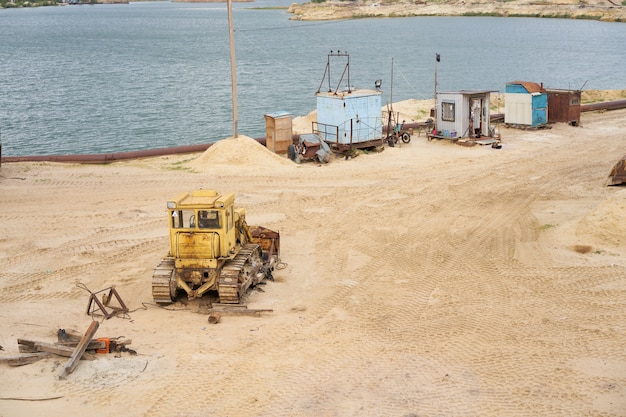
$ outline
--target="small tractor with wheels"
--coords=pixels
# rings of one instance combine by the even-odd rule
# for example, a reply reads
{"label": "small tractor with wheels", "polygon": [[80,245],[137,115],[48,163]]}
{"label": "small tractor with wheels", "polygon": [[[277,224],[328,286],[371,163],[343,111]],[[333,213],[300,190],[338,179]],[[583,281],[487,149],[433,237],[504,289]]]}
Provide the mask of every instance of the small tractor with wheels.
{"label": "small tractor with wheels", "polygon": [[221,304],[240,304],[248,289],[266,279],[273,280],[272,272],[279,262],[280,250],[280,236],[278,232],[259,226],[247,226],[244,209],[234,207],[234,193],[221,194],[213,190],[196,190],[191,192],[181,194],[175,199],[167,202],[170,245],[169,252],[154,271],[152,282],[152,290],[154,301],[161,305],[167,305],[175,301],[182,293],[186,293],[189,300],[201,297],[210,292],[216,293]]}
{"label": "small tractor with wheels", "polygon": [[409,143],[411,139],[410,133],[406,130],[402,129],[405,121],[399,122],[399,112],[393,112],[393,110],[388,110],[387,120],[388,118],[387,127],[387,135],[386,139],[387,143],[390,147],[394,147],[400,139],[404,143]]}

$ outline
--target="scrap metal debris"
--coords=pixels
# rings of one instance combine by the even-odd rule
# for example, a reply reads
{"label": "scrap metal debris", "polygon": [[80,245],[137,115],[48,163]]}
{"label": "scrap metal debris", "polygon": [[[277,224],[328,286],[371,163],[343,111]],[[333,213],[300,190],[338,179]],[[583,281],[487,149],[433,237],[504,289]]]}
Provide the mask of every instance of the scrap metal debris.
{"label": "scrap metal debris", "polygon": [[[77,286],[84,289],[90,293],[90,296],[87,308],[87,314],[91,316],[102,314],[107,319],[115,316],[121,313],[128,313],[129,310],[121,298],[114,286],[109,287],[99,291],[93,292],[87,288],[84,284],[80,283]],[[117,305],[112,305],[111,301],[117,301]],[[104,292],[108,290],[108,294]],[[102,298],[100,301],[100,294]]]}
{"label": "scrap metal debris", "polygon": [[0,363],[4,363],[10,366],[21,366],[33,363],[45,358],[60,356],[70,358],[65,367],[69,366],[67,374],[71,373],[77,364],[77,360],[95,360],[98,354],[114,353],[116,357],[120,357],[122,352],[126,352],[132,356],[138,353],[127,347],[133,341],[121,337],[103,337],[95,339],[93,337],[99,325],[93,323],[85,334],[69,329],[58,329],[57,334],[57,341],[53,343],[23,338],[17,338],[18,347],[20,354],[0,358]]}

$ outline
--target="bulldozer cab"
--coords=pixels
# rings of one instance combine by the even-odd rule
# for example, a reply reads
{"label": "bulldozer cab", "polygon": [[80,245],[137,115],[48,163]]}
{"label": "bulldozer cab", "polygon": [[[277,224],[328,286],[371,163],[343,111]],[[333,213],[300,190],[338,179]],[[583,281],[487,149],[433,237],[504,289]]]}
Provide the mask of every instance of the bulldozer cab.
{"label": "bulldozer cab", "polygon": [[190,193],[183,194],[174,200],[168,202],[168,210],[170,221],[170,256],[180,259],[215,259],[229,256],[238,244],[237,232],[235,225],[239,212],[234,209],[234,194],[222,195],[210,190],[197,190]]}

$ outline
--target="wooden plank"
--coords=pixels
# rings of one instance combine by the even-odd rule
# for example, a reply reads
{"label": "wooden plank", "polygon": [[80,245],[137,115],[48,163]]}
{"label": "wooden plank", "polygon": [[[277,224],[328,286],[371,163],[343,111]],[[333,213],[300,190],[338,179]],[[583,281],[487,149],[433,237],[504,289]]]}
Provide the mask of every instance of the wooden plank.
{"label": "wooden plank", "polygon": [[75,349],[72,355],[62,370],[59,376],[60,379],[65,379],[75,368],[79,362],[79,358],[84,354],[89,342],[95,334],[99,326],[99,322],[93,320],[92,322],[81,340]]}
{"label": "wooden plank", "polygon": [[36,342],[35,347],[40,351],[48,352],[56,354],[60,356],[71,357],[75,349],[75,348],[64,346],[59,346],[52,344],[44,342]]}
{"label": "wooden plank", "polygon": [[47,352],[37,352],[35,353],[30,353],[22,355],[12,356],[10,357],[0,358],[0,363],[4,363],[10,366],[20,366],[33,363],[40,360],[51,356],[51,354]]}
{"label": "wooden plank", "polygon": [[[92,340],[91,340],[88,345],[88,346],[86,350],[92,350],[105,349],[106,347],[106,343],[102,341]],[[62,342],[54,343],[56,344],[54,345],[67,347],[74,348],[77,346],[78,342],[73,342],[69,341],[71,342]]]}
{"label": "wooden plank", "polygon": [[217,303],[213,303],[212,306],[214,309],[225,308],[230,310],[239,309],[247,309],[247,305],[237,304]]}
{"label": "wooden plank", "polygon": [[[37,342],[35,345],[38,351],[52,353],[61,356],[67,357],[71,357],[75,351],[75,347],[65,346],[47,343],[45,342]],[[87,353],[83,353],[81,359],[91,360],[96,359],[94,355]]]}
{"label": "wooden plank", "polygon": [[225,315],[235,315],[233,316],[242,315],[258,316],[264,313],[269,313],[273,312],[273,309],[241,309],[237,308],[233,309],[223,308],[219,308],[217,309],[212,309],[212,312],[216,312]]}
{"label": "wooden plank", "polygon": [[125,347],[128,345],[132,344],[132,339],[122,339],[124,340],[111,339],[111,344],[110,342],[111,350],[114,350],[114,347]]}
{"label": "wooden plank", "polygon": [[33,345],[32,347],[27,345],[18,345],[18,349],[20,353],[35,353],[39,351]]}
{"label": "wooden plank", "polygon": [[[73,342],[57,343],[53,344],[45,342],[37,341],[26,339],[18,339],[18,347],[20,352],[28,353],[41,352],[47,352],[70,358],[77,344],[78,343]],[[105,348],[105,343],[94,340],[90,341],[86,350],[93,350]],[[86,354],[81,358],[86,359],[93,359],[94,355]]]}
{"label": "wooden plank", "polygon": [[18,338],[17,341],[18,345],[21,345],[32,348],[35,348],[36,341],[28,339],[26,339]]}

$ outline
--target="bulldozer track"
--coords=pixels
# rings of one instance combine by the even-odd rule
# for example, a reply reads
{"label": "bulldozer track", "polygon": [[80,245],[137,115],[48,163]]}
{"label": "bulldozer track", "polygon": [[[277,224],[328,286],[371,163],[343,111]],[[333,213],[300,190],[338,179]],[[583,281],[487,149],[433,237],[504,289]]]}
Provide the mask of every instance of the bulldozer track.
{"label": "bulldozer track", "polygon": [[[244,296],[247,289],[253,284],[252,277],[247,276],[245,268],[250,262],[255,253],[259,254],[260,250],[260,246],[256,244],[246,244],[236,257],[227,263],[222,269],[219,280],[218,292],[220,300],[220,303],[232,305],[240,304]],[[160,305],[166,305],[170,304],[174,301],[173,297],[176,291],[175,282],[173,279],[173,275],[175,267],[173,258],[166,258],[161,260],[160,264],[155,268],[152,279],[152,293],[154,301]]]}
{"label": "bulldozer track", "polygon": [[255,251],[258,253],[261,247],[256,244],[246,244],[234,258],[223,266],[219,279],[218,291],[221,304],[239,304],[247,289],[251,284],[251,278],[245,276],[244,266],[249,263]]}
{"label": "bulldozer track", "polygon": [[174,259],[170,258],[167,258],[162,260],[155,270],[152,279],[152,292],[154,301],[158,304],[163,305],[171,304],[173,300],[172,297],[172,292],[174,292],[171,287],[172,283],[174,268]]}

